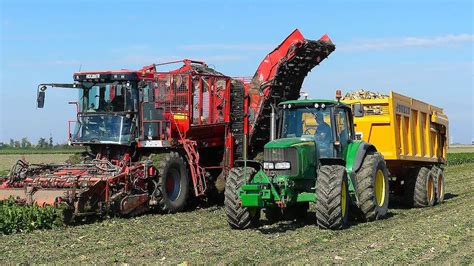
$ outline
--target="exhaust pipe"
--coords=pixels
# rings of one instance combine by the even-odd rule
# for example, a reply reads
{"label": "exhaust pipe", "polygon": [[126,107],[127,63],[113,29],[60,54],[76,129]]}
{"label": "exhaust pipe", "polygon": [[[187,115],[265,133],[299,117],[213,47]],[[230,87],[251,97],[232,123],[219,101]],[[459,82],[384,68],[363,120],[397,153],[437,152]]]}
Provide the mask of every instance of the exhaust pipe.
{"label": "exhaust pipe", "polygon": [[273,141],[275,139],[276,135],[276,118],[275,109],[273,104],[271,104],[271,108],[270,125],[270,141]]}

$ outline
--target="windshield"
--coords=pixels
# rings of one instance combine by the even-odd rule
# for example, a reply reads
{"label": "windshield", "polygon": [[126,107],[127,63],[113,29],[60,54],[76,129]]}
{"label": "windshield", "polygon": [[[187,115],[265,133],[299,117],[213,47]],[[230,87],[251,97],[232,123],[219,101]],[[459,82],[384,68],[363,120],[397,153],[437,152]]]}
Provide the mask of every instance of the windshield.
{"label": "windshield", "polygon": [[333,130],[331,126],[331,108],[312,108],[302,107],[304,108],[288,109],[283,110],[283,117],[281,135],[282,138],[299,137],[306,136],[314,138],[318,145],[321,157],[332,157],[333,147],[332,149],[333,137]]}
{"label": "windshield", "polygon": [[136,82],[125,82],[117,81],[112,83],[96,83],[86,82],[82,83],[83,89],[79,91],[79,96],[80,112],[85,112],[89,113],[96,112],[136,112],[138,109],[138,91],[136,88]]}
{"label": "windshield", "polygon": [[78,121],[74,135],[72,137],[72,142],[85,143],[103,143],[126,144],[130,143],[132,136],[132,120],[123,116],[105,114],[92,114],[88,115],[78,115]]}

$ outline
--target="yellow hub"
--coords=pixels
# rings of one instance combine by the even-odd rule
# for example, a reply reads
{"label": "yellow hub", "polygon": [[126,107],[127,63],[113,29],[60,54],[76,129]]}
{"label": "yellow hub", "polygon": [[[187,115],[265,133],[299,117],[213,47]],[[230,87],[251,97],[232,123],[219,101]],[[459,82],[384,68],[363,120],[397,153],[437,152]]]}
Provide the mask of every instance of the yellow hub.
{"label": "yellow hub", "polygon": [[347,192],[346,183],[344,180],[342,183],[341,200],[341,207],[342,217],[344,218],[346,214],[347,202]]}
{"label": "yellow hub", "polygon": [[375,181],[375,196],[378,206],[383,206],[385,202],[385,189],[386,184],[385,183],[385,179],[383,171],[379,169],[376,174]]}
{"label": "yellow hub", "polygon": [[434,184],[432,176],[431,175],[428,179],[427,190],[428,202],[432,202],[432,201],[434,198]]}

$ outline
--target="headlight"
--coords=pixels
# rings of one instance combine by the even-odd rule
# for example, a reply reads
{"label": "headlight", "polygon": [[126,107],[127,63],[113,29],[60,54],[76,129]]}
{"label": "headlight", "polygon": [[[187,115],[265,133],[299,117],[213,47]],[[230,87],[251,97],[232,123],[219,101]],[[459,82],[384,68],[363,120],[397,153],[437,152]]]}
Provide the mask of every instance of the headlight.
{"label": "headlight", "polygon": [[279,162],[275,163],[275,169],[280,170],[286,170],[291,168],[291,166],[290,162]]}
{"label": "headlight", "polygon": [[274,169],[274,163],[272,162],[264,162],[264,169]]}

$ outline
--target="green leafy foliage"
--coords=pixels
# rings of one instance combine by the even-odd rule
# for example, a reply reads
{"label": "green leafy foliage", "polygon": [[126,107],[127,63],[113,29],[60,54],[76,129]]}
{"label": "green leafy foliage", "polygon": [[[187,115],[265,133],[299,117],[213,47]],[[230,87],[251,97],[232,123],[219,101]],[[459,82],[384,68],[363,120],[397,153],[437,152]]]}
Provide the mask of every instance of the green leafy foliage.
{"label": "green leafy foliage", "polygon": [[49,229],[59,227],[63,225],[62,216],[62,209],[58,209],[51,206],[47,206],[43,208],[35,206],[17,205],[13,199],[3,201],[0,201],[0,232],[4,234],[10,234],[20,232],[28,232],[37,229]]}
{"label": "green leafy foliage", "polygon": [[459,165],[469,163],[474,163],[474,153],[448,153],[447,156],[448,165]]}

